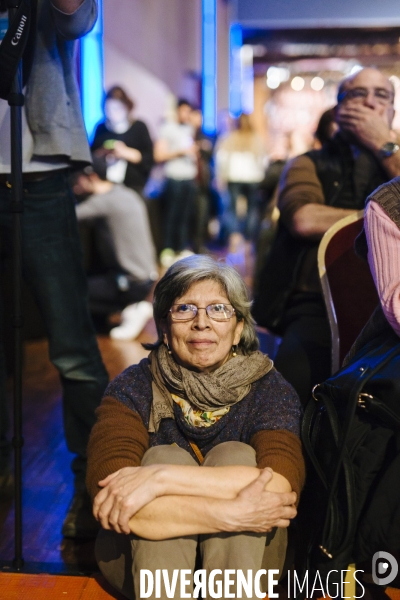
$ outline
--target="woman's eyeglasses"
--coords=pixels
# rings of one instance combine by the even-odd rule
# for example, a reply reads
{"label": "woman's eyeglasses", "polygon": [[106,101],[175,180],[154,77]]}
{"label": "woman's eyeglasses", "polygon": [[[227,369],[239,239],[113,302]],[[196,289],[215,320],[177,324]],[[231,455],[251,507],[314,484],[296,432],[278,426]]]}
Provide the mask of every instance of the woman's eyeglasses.
{"label": "woman's eyeglasses", "polygon": [[216,321],[227,321],[235,314],[235,310],[230,304],[218,303],[216,304],[211,304],[206,307],[198,307],[193,304],[174,304],[170,310],[172,320],[177,321],[189,321],[195,318],[199,310],[205,310],[209,318]]}

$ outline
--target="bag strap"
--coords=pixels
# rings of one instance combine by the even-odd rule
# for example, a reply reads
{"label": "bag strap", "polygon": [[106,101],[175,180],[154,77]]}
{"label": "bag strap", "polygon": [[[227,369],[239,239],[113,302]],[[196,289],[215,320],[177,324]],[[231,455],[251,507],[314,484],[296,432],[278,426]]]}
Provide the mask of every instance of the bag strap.
{"label": "bag strap", "polygon": [[200,464],[201,465],[204,461],[204,456],[203,456],[201,451],[197,445],[193,441],[189,440],[188,440],[190,445],[192,448]]}
{"label": "bag strap", "polygon": [[347,501],[347,527],[344,528],[345,534],[340,545],[340,549],[335,548],[335,553],[339,554],[343,548],[347,546],[354,534],[356,526],[356,514],[355,485],[351,459],[348,453],[347,444],[340,440],[340,428],[338,416],[332,400],[327,395],[324,399],[324,404],[338,451],[337,464],[331,483],[328,487],[329,493],[327,504],[327,511],[321,541],[322,550],[326,553],[329,542],[337,532],[337,528],[339,524],[339,511],[337,501],[337,487],[340,471],[343,470],[346,492],[345,497]]}
{"label": "bag strap", "polygon": [[[322,404],[326,412],[335,444],[338,450],[340,449],[340,426],[338,416],[334,405],[327,395],[320,393],[318,398],[315,398],[307,404],[302,424],[302,440],[306,451],[323,485],[327,492],[331,492],[331,484],[321,466],[312,444],[311,433],[313,426],[321,412]],[[332,535],[337,532],[339,513],[336,496],[334,493],[328,500],[324,522],[321,546],[324,552],[329,556],[331,553],[326,548],[332,544],[328,542],[332,539]],[[350,456],[346,453],[342,460],[345,473],[346,495],[348,502],[348,514],[349,528],[354,523],[355,509],[355,491],[351,468]]]}
{"label": "bag strap", "polygon": [[15,16],[9,26],[0,46],[0,71],[1,75],[0,84],[0,98],[8,100],[10,104],[22,104],[21,100],[17,98],[9,98],[13,81],[18,69],[18,65],[23,55],[29,37],[29,32],[31,28],[32,14],[31,0],[21,0]]}

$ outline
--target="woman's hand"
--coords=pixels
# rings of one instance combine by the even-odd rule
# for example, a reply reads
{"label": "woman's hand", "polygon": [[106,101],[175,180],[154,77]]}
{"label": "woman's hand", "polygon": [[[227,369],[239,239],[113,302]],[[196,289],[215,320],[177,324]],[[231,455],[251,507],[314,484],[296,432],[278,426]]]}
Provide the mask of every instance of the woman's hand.
{"label": "woman's hand", "polygon": [[120,141],[115,141],[113,151],[113,155],[118,159],[123,159],[136,164],[142,162],[142,155],[140,151],[134,148],[128,147],[124,142]]}
{"label": "woman's hand", "polygon": [[273,475],[273,471],[269,468],[265,468],[261,472],[258,478],[240,491],[236,498],[227,503],[226,517],[228,520],[226,531],[251,531],[261,533],[269,532],[273,527],[288,527],[291,519],[295,517],[297,513],[295,506],[296,496],[295,492],[281,492],[265,491],[265,486],[271,479]]}
{"label": "woman's hand", "polygon": [[93,514],[100,522],[104,529],[112,529],[120,533],[130,534],[129,519],[143,507],[162,494],[161,485],[158,476],[162,469],[163,465],[152,465],[139,467],[126,467],[110,475],[98,484],[104,488],[96,495],[93,506]]}

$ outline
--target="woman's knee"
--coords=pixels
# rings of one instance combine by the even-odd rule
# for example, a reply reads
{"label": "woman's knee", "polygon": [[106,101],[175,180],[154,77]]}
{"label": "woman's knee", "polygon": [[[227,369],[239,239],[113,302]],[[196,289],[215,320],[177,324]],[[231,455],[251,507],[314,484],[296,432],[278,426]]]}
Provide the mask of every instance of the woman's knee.
{"label": "woman's knee", "polygon": [[203,466],[235,466],[239,465],[248,466],[256,466],[256,457],[255,450],[250,445],[236,441],[229,442],[224,442],[211,449],[207,454],[203,463]]}
{"label": "woman's knee", "polygon": [[187,451],[176,445],[160,445],[158,446],[154,446],[147,450],[142,459],[141,466],[145,466],[153,464],[170,464],[194,466],[198,466],[196,462]]}

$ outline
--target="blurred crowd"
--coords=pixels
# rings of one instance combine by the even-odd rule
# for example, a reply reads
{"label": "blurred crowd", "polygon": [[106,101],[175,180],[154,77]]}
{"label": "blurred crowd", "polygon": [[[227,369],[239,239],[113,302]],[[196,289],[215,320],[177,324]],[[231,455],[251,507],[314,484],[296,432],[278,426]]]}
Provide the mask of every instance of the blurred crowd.
{"label": "blurred crowd", "polygon": [[94,272],[89,272],[89,296],[92,313],[110,322],[115,314],[120,315],[109,333],[115,339],[135,339],[152,315],[151,296],[154,283],[162,273],[176,261],[193,253],[222,257],[243,276],[255,300],[253,312],[257,322],[282,338],[276,359],[278,368],[306,401],[315,383],[330,375],[330,331],[316,267],[316,253],[319,241],[327,229],[342,217],[363,207],[367,196],[380,184],[398,174],[398,158],[395,134],[391,129],[394,96],[391,82],[380,71],[365,69],[343,81],[338,93],[337,104],[320,116],[311,148],[299,157],[290,156],[289,143],[268,154],[265,140],[255,128],[252,115],[242,114],[219,135],[209,136],[203,132],[201,111],[185,99],[177,99],[174,114],[160,125],[157,138],[153,142],[146,124],[134,117],[134,102],[120,86],[109,89],[104,102],[105,120],[97,126],[92,144],[93,166],[75,178],[75,192],[84,199],[77,207],[78,220],[91,223],[97,249]]}
{"label": "blurred crowd", "polygon": [[[104,101],[104,121],[97,125],[91,148],[94,165],[74,177],[74,190],[79,202],[77,213],[86,233],[90,230],[89,291],[92,314],[102,319],[107,319],[116,312],[121,312],[121,323],[111,329],[110,336],[120,339],[134,339],[152,315],[148,297],[160,270],[168,268],[173,262],[192,253],[226,253],[228,262],[238,267],[245,254],[255,263],[254,282],[272,242],[279,212],[276,207],[276,186],[289,154],[286,148],[268,157],[265,141],[256,130],[250,115],[243,114],[236,120],[229,119],[224,132],[211,137],[203,132],[201,110],[185,99],[178,99],[172,116],[161,124],[157,138],[153,140],[145,123],[135,117],[135,103],[121,86],[115,86],[107,91]],[[316,134],[316,144],[325,139],[333,122],[333,111],[326,111]]]}

